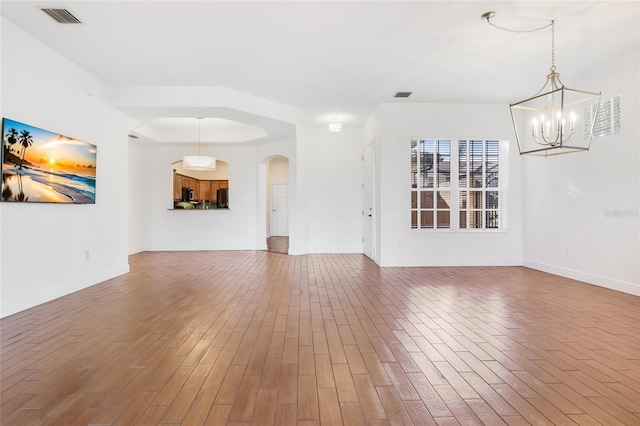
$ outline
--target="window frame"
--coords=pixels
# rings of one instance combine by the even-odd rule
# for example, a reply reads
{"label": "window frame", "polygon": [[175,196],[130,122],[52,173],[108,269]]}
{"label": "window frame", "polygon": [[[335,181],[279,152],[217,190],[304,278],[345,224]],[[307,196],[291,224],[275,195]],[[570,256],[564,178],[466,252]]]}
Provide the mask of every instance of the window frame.
{"label": "window frame", "polygon": [[[508,141],[492,138],[485,139],[475,138],[423,138],[411,137],[410,141],[411,161],[410,217],[409,230],[419,232],[502,232],[508,229],[506,202],[508,182]],[[449,208],[439,210],[450,210],[449,227],[438,227],[437,220],[435,195],[438,190],[436,177],[432,188],[420,188],[420,159],[416,158],[416,162],[413,161],[415,147],[418,158],[420,141],[450,141],[449,159],[450,163],[450,186],[441,189],[449,192]],[[460,176],[460,146],[463,141],[467,145],[473,141],[482,142],[482,186],[476,189],[469,186],[469,174],[465,187]],[[432,227],[421,227],[420,219],[420,194],[421,190],[434,192],[434,218]],[[497,186],[487,186],[487,160],[486,156],[487,146],[489,142],[497,144],[495,152],[497,156]],[[461,205],[461,198],[464,191],[468,196],[472,193],[479,193],[482,200],[482,206],[478,209],[471,209],[468,203],[465,209]],[[480,221],[483,227],[469,228],[470,215],[476,212],[482,217]],[[497,202],[491,206],[487,206],[488,193],[496,193]],[[491,213],[497,214],[497,227],[488,227]],[[465,160],[468,174],[470,157],[467,153]],[[462,223],[460,214],[465,212],[466,223]],[[437,171],[436,165],[434,175]]]}

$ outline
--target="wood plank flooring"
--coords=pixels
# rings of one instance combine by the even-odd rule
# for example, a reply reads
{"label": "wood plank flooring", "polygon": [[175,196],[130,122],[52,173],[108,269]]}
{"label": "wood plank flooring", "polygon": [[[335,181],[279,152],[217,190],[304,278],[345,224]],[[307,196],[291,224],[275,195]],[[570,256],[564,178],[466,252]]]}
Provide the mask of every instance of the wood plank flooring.
{"label": "wood plank flooring", "polygon": [[169,252],[143,253],[130,257],[130,273],[1,320],[1,425],[251,425],[528,425],[640,425],[640,298],[519,267],[417,268],[380,268],[362,255],[325,254],[296,256],[263,252]]}
{"label": "wood plank flooring", "polygon": [[288,254],[289,242],[289,236],[273,236],[268,238],[267,239],[267,250],[271,252],[281,253]]}

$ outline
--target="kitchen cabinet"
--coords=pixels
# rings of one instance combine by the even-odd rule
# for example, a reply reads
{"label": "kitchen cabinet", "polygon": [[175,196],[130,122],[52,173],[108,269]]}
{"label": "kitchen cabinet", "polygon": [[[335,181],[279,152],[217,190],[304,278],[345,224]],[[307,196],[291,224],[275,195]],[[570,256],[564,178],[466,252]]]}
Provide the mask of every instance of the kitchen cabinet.
{"label": "kitchen cabinet", "polygon": [[193,200],[195,201],[216,202],[217,192],[218,189],[228,189],[228,180],[201,180],[174,172],[173,195],[175,200],[177,201],[182,199],[182,188],[188,188],[193,191]]}
{"label": "kitchen cabinet", "polygon": [[184,186],[183,183],[182,175],[178,174],[174,172],[173,189],[173,196],[174,200],[181,200],[182,195],[181,192],[182,187]]}
{"label": "kitchen cabinet", "polygon": [[199,188],[199,197],[196,199],[201,200],[210,201],[212,200],[211,195],[211,181],[205,180],[200,180],[198,184]]}

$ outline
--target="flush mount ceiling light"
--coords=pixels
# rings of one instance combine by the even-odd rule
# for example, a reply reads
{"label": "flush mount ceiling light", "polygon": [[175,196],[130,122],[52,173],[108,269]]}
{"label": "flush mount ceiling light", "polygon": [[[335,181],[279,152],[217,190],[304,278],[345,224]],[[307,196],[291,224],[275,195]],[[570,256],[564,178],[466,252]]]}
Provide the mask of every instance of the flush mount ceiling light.
{"label": "flush mount ceiling light", "polygon": [[183,156],[183,168],[188,170],[201,171],[214,171],[216,168],[216,159],[212,157],[200,155],[201,133],[201,123],[202,117],[197,118],[198,122],[198,156]]}
{"label": "flush mount ceiling light", "polygon": [[[490,20],[495,16],[495,12],[487,12],[481,16],[491,26],[511,33],[527,33],[536,32],[547,28],[551,28],[551,67],[544,86],[534,95],[524,100],[510,104],[511,115],[519,149],[521,155],[529,154],[531,155],[548,156],[589,150],[599,103],[600,93],[571,89],[567,88],[560,80],[560,74],[556,72],[555,59],[555,23],[553,19],[549,24],[530,30],[515,30],[496,25]],[[589,121],[585,122],[584,108],[595,104],[596,113],[590,115]]]}
{"label": "flush mount ceiling light", "polygon": [[331,122],[333,123],[329,123],[328,128],[329,131],[332,132],[341,132],[342,128],[342,124],[338,122]]}

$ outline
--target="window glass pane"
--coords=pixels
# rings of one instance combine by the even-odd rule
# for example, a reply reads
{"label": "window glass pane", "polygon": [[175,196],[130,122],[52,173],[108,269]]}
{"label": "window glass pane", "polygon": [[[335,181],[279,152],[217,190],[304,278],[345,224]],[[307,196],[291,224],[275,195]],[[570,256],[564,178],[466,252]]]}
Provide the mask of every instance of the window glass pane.
{"label": "window glass pane", "polygon": [[420,142],[419,152],[420,156],[419,160],[420,174],[420,187],[425,188],[433,188],[434,186],[434,140],[424,140]]}
{"label": "window glass pane", "polygon": [[411,211],[411,227],[412,229],[416,229],[417,227],[417,211]]}
{"label": "window glass pane", "polygon": [[496,211],[487,211],[486,214],[486,228],[489,229],[499,229],[498,212]]}
{"label": "window glass pane", "polygon": [[482,191],[470,191],[469,193],[469,197],[468,201],[469,203],[469,207],[473,209],[482,209],[483,207],[483,195]]}
{"label": "window glass pane", "polygon": [[486,187],[491,188],[498,188],[498,177],[499,145],[499,141],[486,141],[486,161],[485,165],[486,183]]}
{"label": "window glass pane", "polygon": [[451,166],[450,168],[451,158],[451,140],[438,140],[437,143],[438,148],[437,151],[437,171],[438,187],[450,187],[450,174]]}
{"label": "window glass pane", "polygon": [[434,226],[434,212],[432,211],[421,211],[420,214],[420,228],[433,228]]}
{"label": "window glass pane", "polygon": [[469,214],[469,229],[482,229],[483,217],[482,211],[470,211]]}
{"label": "window glass pane", "polygon": [[418,180],[417,171],[417,160],[418,156],[417,141],[413,140],[411,142],[411,188],[417,188],[417,178]]}
{"label": "window glass pane", "polygon": [[467,141],[461,140],[459,142],[458,158],[459,156],[459,188],[466,188],[468,183],[467,176]]}
{"label": "window glass pane", "polygon": [[440,209],[450,209],[451,195],[450,191],[438,191],[437,194],[437,208]]}
{"label": "window glass pane", "polygon": [[461,210],[459,213],[460,219],[460,228],[463,229],[467,228],[467,224],[466,219],[467,213],[465,210]]}
{"label": "window glass pane", "polygon": [[425,209],[433,209],[434,207],[433,195],[433,191],[421,191],[420,194],[420,208]]}
{"label": "window glass pane", "polygon": [[470,141],[469,148],[469,187],[474,188],[482,188],[482,176],[483,172],[482,168],[483,150],[483,141],[475,140]]}
{"label": "window glass pane", "polygon": [[498,207],[498,191],[487,191],[486,194],[486,208],[489,209],[497,209]]}
{"label": "window glass pane", "polygon": [[417,201],[417,191],[412,191],[411,194],[411,207],[412,209],[416,209],[418,208]]}
{"label": "window glass pane", "polygon": [[460,201],[459,208],[461,209],[465,209],[467,208],[467,204],[468,192],[466,191],[461,191],[460,194]]}
{"label": "window glass pane", "polygon": [[438,211],[437,214],[437,228],[450,228],[450,211]]}

